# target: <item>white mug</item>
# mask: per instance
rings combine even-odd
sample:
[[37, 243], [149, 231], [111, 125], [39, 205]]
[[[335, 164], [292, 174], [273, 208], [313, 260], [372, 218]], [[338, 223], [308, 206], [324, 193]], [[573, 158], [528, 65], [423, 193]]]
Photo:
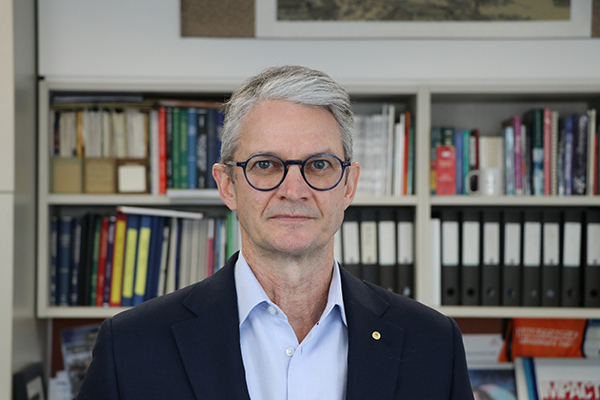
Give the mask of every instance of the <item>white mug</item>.
[[[503, 171], [498, 168], [486, 168], [482, 169], [469, 171], [466, 176], [466, 187], [468, 195], [495, 196], [499, 196], [504, 194], [503, 175]], [[476, 176], [478, 177], [478, 181], [477, 190], [471, 190], [471, 179]]]

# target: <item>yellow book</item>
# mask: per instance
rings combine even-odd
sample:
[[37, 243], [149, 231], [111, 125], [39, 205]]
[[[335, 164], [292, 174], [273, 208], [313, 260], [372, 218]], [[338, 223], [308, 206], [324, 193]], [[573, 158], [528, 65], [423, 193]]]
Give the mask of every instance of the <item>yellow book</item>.
[[123, 288], [121, 306], [133, 306], [133, 293], [135, 273], [136, 258], [140, 215], [127, 215], [127, 226], [124, 269], [123, 276]]
[[113, 267], [111, 281], [110, 302], [110, 306], [116, 307], [121, 306], [122, 288], [124, 257], [127, 222], [125, 214], [118, 213], [115, 228], [115, 238], [113, 254]]
[[137, 305], [143, 302], [146, 291], [148, 264], [150, 245], [151, 231], [152, 217], [148, 215], [143, 215], [141, 218], [140, 225], [138, 243], [136, 268], [135, 275], [135, 283], [133, 299], [133, 305]]

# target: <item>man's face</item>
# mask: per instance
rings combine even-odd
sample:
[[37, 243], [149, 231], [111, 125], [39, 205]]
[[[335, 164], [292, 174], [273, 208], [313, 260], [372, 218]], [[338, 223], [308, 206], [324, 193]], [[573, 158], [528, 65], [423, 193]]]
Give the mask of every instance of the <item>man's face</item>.
[[[223, 200], [230, 209], [238, 211], [242, 235], [242, 246], [249, 251], [270, 252], [299, 256], [325, 249], [333, 248], [333, 236], [342, 223], [344, 210], [349, 206], [354, 196], [359, 172], [359, 164], [353, 163], [339, 185], [328, 191], [318, 191], [311, 188], [303, 179], [299, 166], [289, 166], [287, 176], [280, 186], [270, 191], [260, 191], [251, 187], [245, 179], [242, 168], [234, 167], [233, 183], [228, 177], [224, 166], [218, 164], [213, 170]], [[303, 160], [312, 155], [326, 153], [345, 159], [338, 123], [329, 111], [319, 108], [298, 105], [287, 101], [263, 101], [256, 106], [242, 125], [242, 134], [234, 161], [244, 161], [255, 154], [269, 154], [277, 156], [284, 160]]]

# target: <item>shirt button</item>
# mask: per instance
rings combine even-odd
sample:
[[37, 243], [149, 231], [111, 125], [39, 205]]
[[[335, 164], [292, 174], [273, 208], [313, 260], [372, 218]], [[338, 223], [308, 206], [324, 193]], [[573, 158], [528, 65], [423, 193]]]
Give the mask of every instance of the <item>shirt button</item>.
[[269, 313], [273, 315], [277, 313], [277, 310], [274, 308], [276, 307], [270, 306], [268, 308]]
[[295, 352], [293, 348], [291, 347], [290, 347], [285, 350], [287, 356], [291, 357], [293, 356]]

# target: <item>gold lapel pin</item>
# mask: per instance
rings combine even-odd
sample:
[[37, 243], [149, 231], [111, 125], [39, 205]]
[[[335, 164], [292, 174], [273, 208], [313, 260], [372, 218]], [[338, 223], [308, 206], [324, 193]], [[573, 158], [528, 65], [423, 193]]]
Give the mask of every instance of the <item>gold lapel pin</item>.
[[381, 334], [377, 331], [373, 331], [372, 336], [374, 340], [379, 340], [381, 338]]

